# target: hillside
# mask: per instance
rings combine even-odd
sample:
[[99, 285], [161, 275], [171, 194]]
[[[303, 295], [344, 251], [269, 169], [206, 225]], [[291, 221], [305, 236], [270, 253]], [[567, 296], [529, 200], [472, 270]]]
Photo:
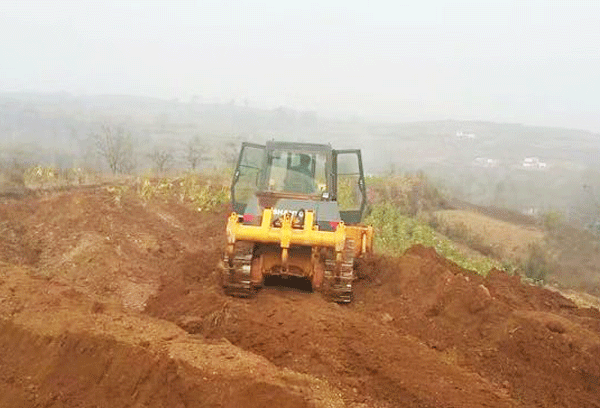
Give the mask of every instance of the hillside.
[[247, 301], [224, 296], [218, 282], [220, 256], [224, 243], [225, 207], [203, 212], [180, 201], [161, 198], [142, 200], [135, 187], [118, 190], [96, 187], [34, 194], [23, 198], [3, 198], [0, 202], [0, 343], [5, 352], [0, 355], [0, 406], [146, 406], [421, 407], [600, 407], [600, 311], [581, 307], [557, 293], [523, 283], [497, 270], [483, 278], [458, 267], [425, 247], [415, 246], [400, 257], [377, 256], [362, 268], [354, 301], [346, 307], [327, 302], [320, 294], [269, 286]]
[[552, 209], [560, 211], [571, 221], [585, 225], [597, 221], [600, 192], [600, 169], [596, 160], [600, 153], [600, 135], [582, 130], [538, 127], [516, 124], [450, 120], [423, 122], [393, 123], [373, 123], [359, 118], [345, 119], [324, 118], [311, 111], [298, 112], [282, 106], [276, 109], [259, 109], [246, 102], [232, 101], [228, 103], [168, 100], [128, 96], [77, 96], [66, 94], [0, 94], [0, 162], [9, 162], [16, 157], [30, 164], [50, 164], [64, 168], [85, 167], [100, 171], [108, 170], [96, 155], [88, 137], [106, 123], [124, 128], [133, 135], [135, 155], [133, 167], [136, 174], [154, 166], [149, 157], [155, 147], [172, 152], [174, 158], [170, 168], [188, 167], [185, 157], [186, 144], [195, 137], [202, 141], [202, 168], [218, 166], [231, 151], [237, 151], [242, 141], [263, 142], [270, 139], [329, 143], [335, 148], [362, 148], [367, 174], [384, 174], [423, 171], [458, 198], [480, 205], [505, 207], [537, 215]]

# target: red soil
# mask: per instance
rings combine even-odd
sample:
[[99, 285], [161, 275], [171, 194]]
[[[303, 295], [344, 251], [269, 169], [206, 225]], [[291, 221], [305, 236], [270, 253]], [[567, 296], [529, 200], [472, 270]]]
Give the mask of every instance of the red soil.
[[142, 202], [131, 191], [119, 202], [105, 189], [66, 192], [0, 201], [0, 406], [107, 406], [213, 406], [487, 407], [600, 407], [600, 311], [580, 308], [555, 292], [522, 283], [519, 279], [494, 270], [486, 279], [462, 269], [425, 247], [414, 247], [400, 258], [376, 257], [362, 264], [353, 303], [344, 307], [325, 301], [320, 294], [266, 287], [250, 300], [225, 297], [218, 284], [219, 261], [224, 242], [225, 208], [212, 212], [199, 212], [176, 202]]

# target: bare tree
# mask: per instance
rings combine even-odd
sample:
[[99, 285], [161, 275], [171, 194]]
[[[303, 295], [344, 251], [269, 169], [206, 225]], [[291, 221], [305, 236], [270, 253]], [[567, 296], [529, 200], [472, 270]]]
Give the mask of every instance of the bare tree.
[[24, 193], [26, 189], [25, 185], [26, 171], [27, 167], [31, 164], [30, 160], [34, 156], [34, 152], [21, 146], [0, 150], [0, 194], [20, 194]]
[[162, 173], [170, 168], [173, 163], [174, 159], [174, 155], [172, 149], [167, 148], [155, 147], [151, 153], [147, 155], [153, 163], [155, 168], [158, 173]]
[[109, 167], [113, 174], [124, 173], [132, 170], [134, 166], [133, 153], [133, 140], [130, 132], [126, 132], [122, 127], [113, 127], [104, 123], [101, 128], [100, 132], [90, 134], [96, 153], [102, 157], [107, 161]]
[[185, 159], [189, 163], [192, 170], [195, 170], [200, 162], [206, 158], [204, 155], [205, 148], [198, 135], [191, 138], [186, 145]]

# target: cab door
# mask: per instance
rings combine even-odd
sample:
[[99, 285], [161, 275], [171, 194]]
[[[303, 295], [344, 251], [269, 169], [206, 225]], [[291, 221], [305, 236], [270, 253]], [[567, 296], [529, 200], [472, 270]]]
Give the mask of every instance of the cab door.
[[346, 223], [359, 223], [362, 219], [363, 214], [366, 207], [367, 197], [361, 156], [361, 152], [357, 149], [351, 150], [333, 150], [333, 171], [335, 182], [335, 196], [338, 203], [341, 219]]
[[265, 156], [265, 146], [246, 142], [243, 142], [240, 153], [234, 173], [231, 189], [231, 195], [233, 211], [239, 214], [243, 214], [246, 206], [257, 190], [261, 179]]

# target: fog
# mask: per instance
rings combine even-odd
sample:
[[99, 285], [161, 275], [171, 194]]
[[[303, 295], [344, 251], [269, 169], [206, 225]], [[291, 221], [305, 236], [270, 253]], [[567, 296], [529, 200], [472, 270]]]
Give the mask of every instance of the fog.
[[43, 164], [62, 168], [81, 167], [108, 172], [106, 164], [93, 153], [93, 138], [107, 126], [130, 143], [132, 159], [122, 168], [138, 174], [155, 166], [150, 157], [171, 156], [168, 168], [187, 168], [186, 151], [198, 151], [198, 169], [215, 167], [234, 157], [242, 141], [262, 142], [273, 139], [329, 143], [335, 148], [361, 148], [368, 174], [393, 174], [422, 171], [450, 195], [481, 205], [496, 205], [534, 214], [555, 209], [579, 223], [600, 225], [600, 97], [600, 1], [402, 2], [397, 4], [305, 1], [292, 4], [272, 1], [132, 2], [118, 1], [3, 1], [0, 26], [0, 165], [17, 158], [27, 165]]
[[228, 102], [232, 100], [250, 107], [271, 109], [283, 106], [302, 111], [309, 110], [331, 118], [359, 118], [383, 122], [406, 122], [447, 119], [505, 122], [600, 131], [600, 77], [597, 73], [600, 66], [600, 1], [509, 1], [487, 2], [470, 1], [375, 2], [319, 1], [286, 2], [274, 1], [88, 1], [55, 1], [3, 1], [0, 17], [0, 92], [67, 92], [73, 95], [128, 95], [208, 102]]

